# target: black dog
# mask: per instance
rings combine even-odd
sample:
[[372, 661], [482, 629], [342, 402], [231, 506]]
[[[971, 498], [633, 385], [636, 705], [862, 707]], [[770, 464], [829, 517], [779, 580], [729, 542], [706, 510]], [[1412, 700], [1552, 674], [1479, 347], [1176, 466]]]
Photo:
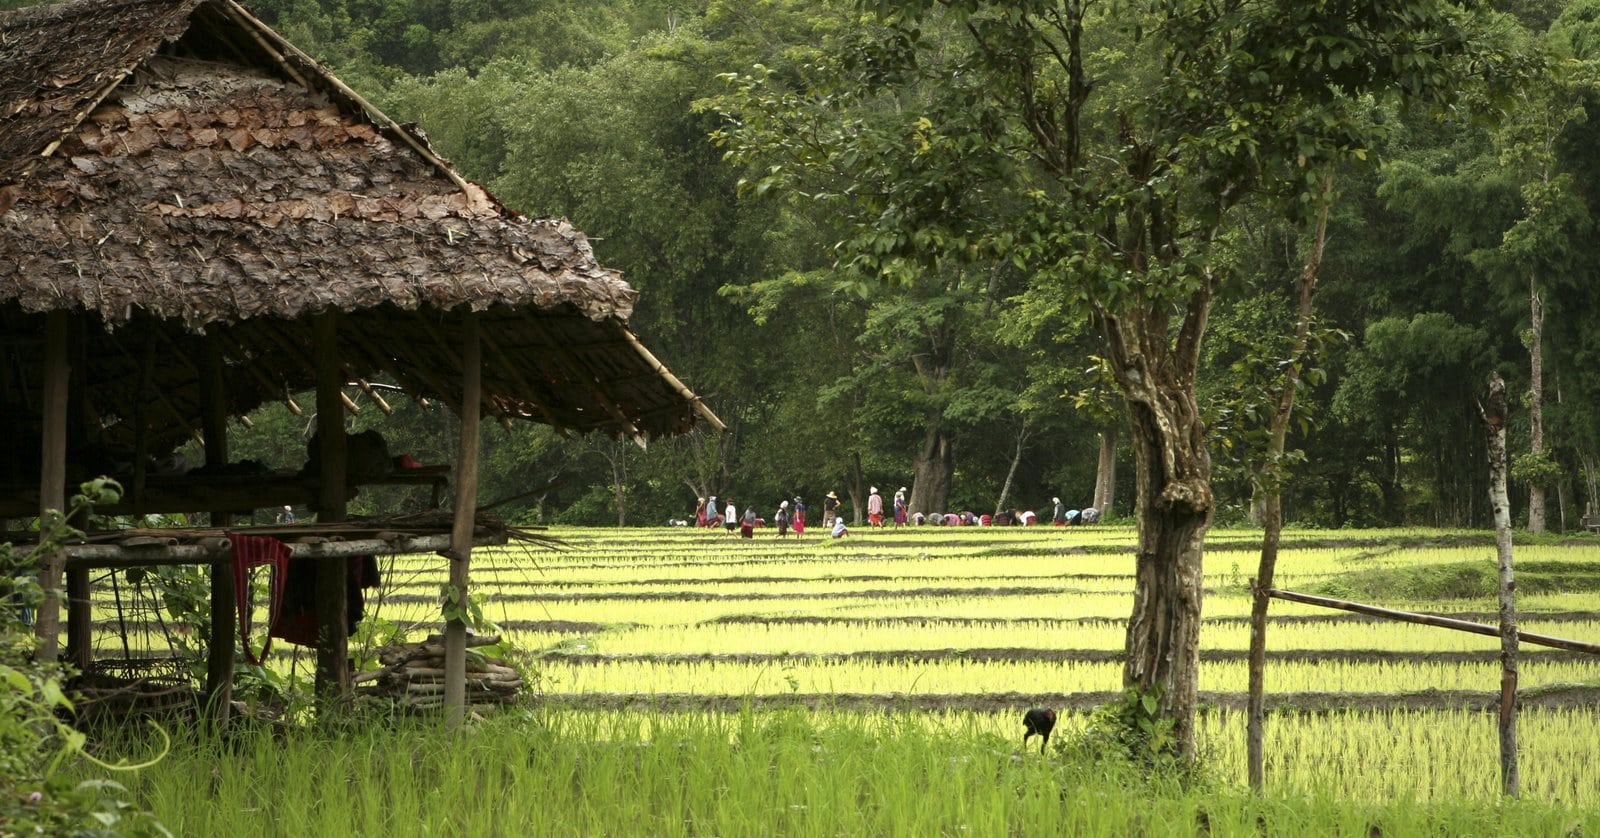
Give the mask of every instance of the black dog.
[[1056, 714], [1054, 710], [1048, 709], [1032, 709], [1027, 711], [1023, 719], [1026, 731], [1023, 739], [1024, 747], [1030, 736], [1037, 734], [1041, 736], [1041, 755], [1045, 753], [1045, 748], [1056, 721]]

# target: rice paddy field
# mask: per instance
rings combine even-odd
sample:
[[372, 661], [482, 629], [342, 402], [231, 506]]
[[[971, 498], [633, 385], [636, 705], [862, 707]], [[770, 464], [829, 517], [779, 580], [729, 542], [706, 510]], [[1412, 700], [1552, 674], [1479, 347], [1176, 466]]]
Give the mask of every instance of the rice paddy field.
[[[853, 834], [1596, 834], [1600, 822], [1600, 661], [1578, 653], [1525, 645], [1521, 670], [1521, 802], [1499, 798], [1495, 703], [1499, 682], [1498, 639], [1276, 601], [1269, 633], [1266, 797], [1243, 791], [1248, 585], [1258, 560], [1260, 532], [1217, 530], [1207, 542], [1199, 736], [1210, 781], [1198, 787], [1151, 788], [1132, 778], [1075, 774], [1057, 751], [1022, 750], [1021, 711], [1038, 705], [1063, 711], [1052, 746], [1071, 740], [1091, 708], [1119, 696], [1124, 625], [1132, 603], [1133, 531], [1116, 527], [854, 531], [848, 539], [742, 539], [698, 529], [556, 530], [561, 550], [502, 549], [475, 554], [474, 589], [488, 595], [485, 612], [522, 651], [536, 695], [525, 707], [490, 718], [457, 737], [409, 719], [375, 729], [233, 742], [227, 759], [202, 744], [185, 745], [128, 784], [181, 834]], [[1277, 571], [1277, 587], [1493, 624], [1494, 547], [1487, 533], [1289, 531]], [[1522, 630], [1600, 643], [1600, 541], [1588, 537], [1517, 546]], [[434, 629], [443, 562], [422, 558], [392, 561], [369, 613], [420, 636]], [[304, 805], [265, 828], [246, 817], [292, 789]], [[310, 657], [282, 654], [273, 666], [305, 672]], [[194, 788], [209, 789], [207, 805], [194, 804]]]

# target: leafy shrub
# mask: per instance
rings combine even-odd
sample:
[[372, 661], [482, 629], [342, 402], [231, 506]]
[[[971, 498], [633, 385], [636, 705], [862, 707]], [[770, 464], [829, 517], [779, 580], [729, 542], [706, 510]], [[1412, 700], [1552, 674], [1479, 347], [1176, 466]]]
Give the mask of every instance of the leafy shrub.
[[[84, 752], [85, 736], [61, 719], [74, 708], [61, 684], [71, 671], [63, 665], [33, 662], [36, 641], [31, 627], [33, 611], [51, 595], [38, 584], [36, 556], [43, 550], [20, 556], [9, 543], [0, 545], [0, 832], [9, 835], [171, 835], [157, 819], [125, 800], [126, 790], [111, 780], [72, 781], [62, 769], [68, 758], [85, 759], [113, 769], [133, 766], [106, 766]], [[89, 504], [111, 503], [120, 497], [121, 489], [114, 481], [103, 478], [82, 484], [82, 494], [74, 498], [73, 513]], [[41, 522], [40, 546], [57, 546], [76, 533], [59, 517]]]

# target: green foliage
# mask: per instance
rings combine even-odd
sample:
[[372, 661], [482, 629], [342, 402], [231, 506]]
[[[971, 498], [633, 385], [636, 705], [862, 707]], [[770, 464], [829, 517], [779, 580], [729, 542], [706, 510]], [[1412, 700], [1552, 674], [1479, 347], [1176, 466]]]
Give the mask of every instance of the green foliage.
[[1179, 758], [1176, 739], [1173, 734], [1174, 721], [1159, 713], [1160, 690], [1158, 686], [1146, 691], [1133, 687], [1125, 689], [1120, 700], [1103, 705], [1091, 713], [1083, 730], [1060, 747], [1069, 758], [1104, 762], [1113, 766], [1132, 767], [1149, 777], [1198, 777], [1199, 767]]
[[1525, 486], [1546, 486], [1553, 485], [1564, 477], [1566, 470], [1547, 453], [1535, 454], [1523, 451], [1512, 458], [1511, 479]]
[[[40, 588], [36, 558], [40, 552], [60, 547], [69, 537], [81, 534], [64, 524], [65, 516], [45, 521], [35, 552], [20, 557], [9, 543], [0, 544], [0, 830], [7, 834], [172, 835], [163, 824], [145, 811], [127, 802], [127, 789], [110, 780], [75, 780], [67, 769], [69, 762], [83, 760], [116, 770], [145, 767], [160, 759], [159, 755], [140, 766], [106, 765], [87, 754], [87, 737], [67, 722], [74, 705], [62, 686], [71, 671], [63, 665], [38, 663], [32, 659], [36, 644], [32, 628], [32, 613], [47, 597], [59, 594]], [[122, 488], [110, 479], [100, 478], [82, 483], [69, 515], [94, 505], [117, 502]]]

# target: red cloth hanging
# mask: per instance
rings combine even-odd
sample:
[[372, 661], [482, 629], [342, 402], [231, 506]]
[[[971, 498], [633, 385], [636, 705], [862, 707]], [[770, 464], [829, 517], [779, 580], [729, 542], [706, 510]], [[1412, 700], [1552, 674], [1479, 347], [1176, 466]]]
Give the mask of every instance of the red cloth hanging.
[[247, 660], [258, 666], [266, 659], [272, 639], [270, 635], [266, 638], [260, 660], [254, 655], [249, 642], [250, 634], [251, 605], [249, 594], [250, 569], [264, 565], [270, 568], [268, 625], [272, 625], [277, 619], [280, 611], [289, 567], [290, 548], [280, 540], [265, 536], [252, 536], [230, 533], [228, 537], [232, 546], [234, 591], [239, 623], [241, 645]]

